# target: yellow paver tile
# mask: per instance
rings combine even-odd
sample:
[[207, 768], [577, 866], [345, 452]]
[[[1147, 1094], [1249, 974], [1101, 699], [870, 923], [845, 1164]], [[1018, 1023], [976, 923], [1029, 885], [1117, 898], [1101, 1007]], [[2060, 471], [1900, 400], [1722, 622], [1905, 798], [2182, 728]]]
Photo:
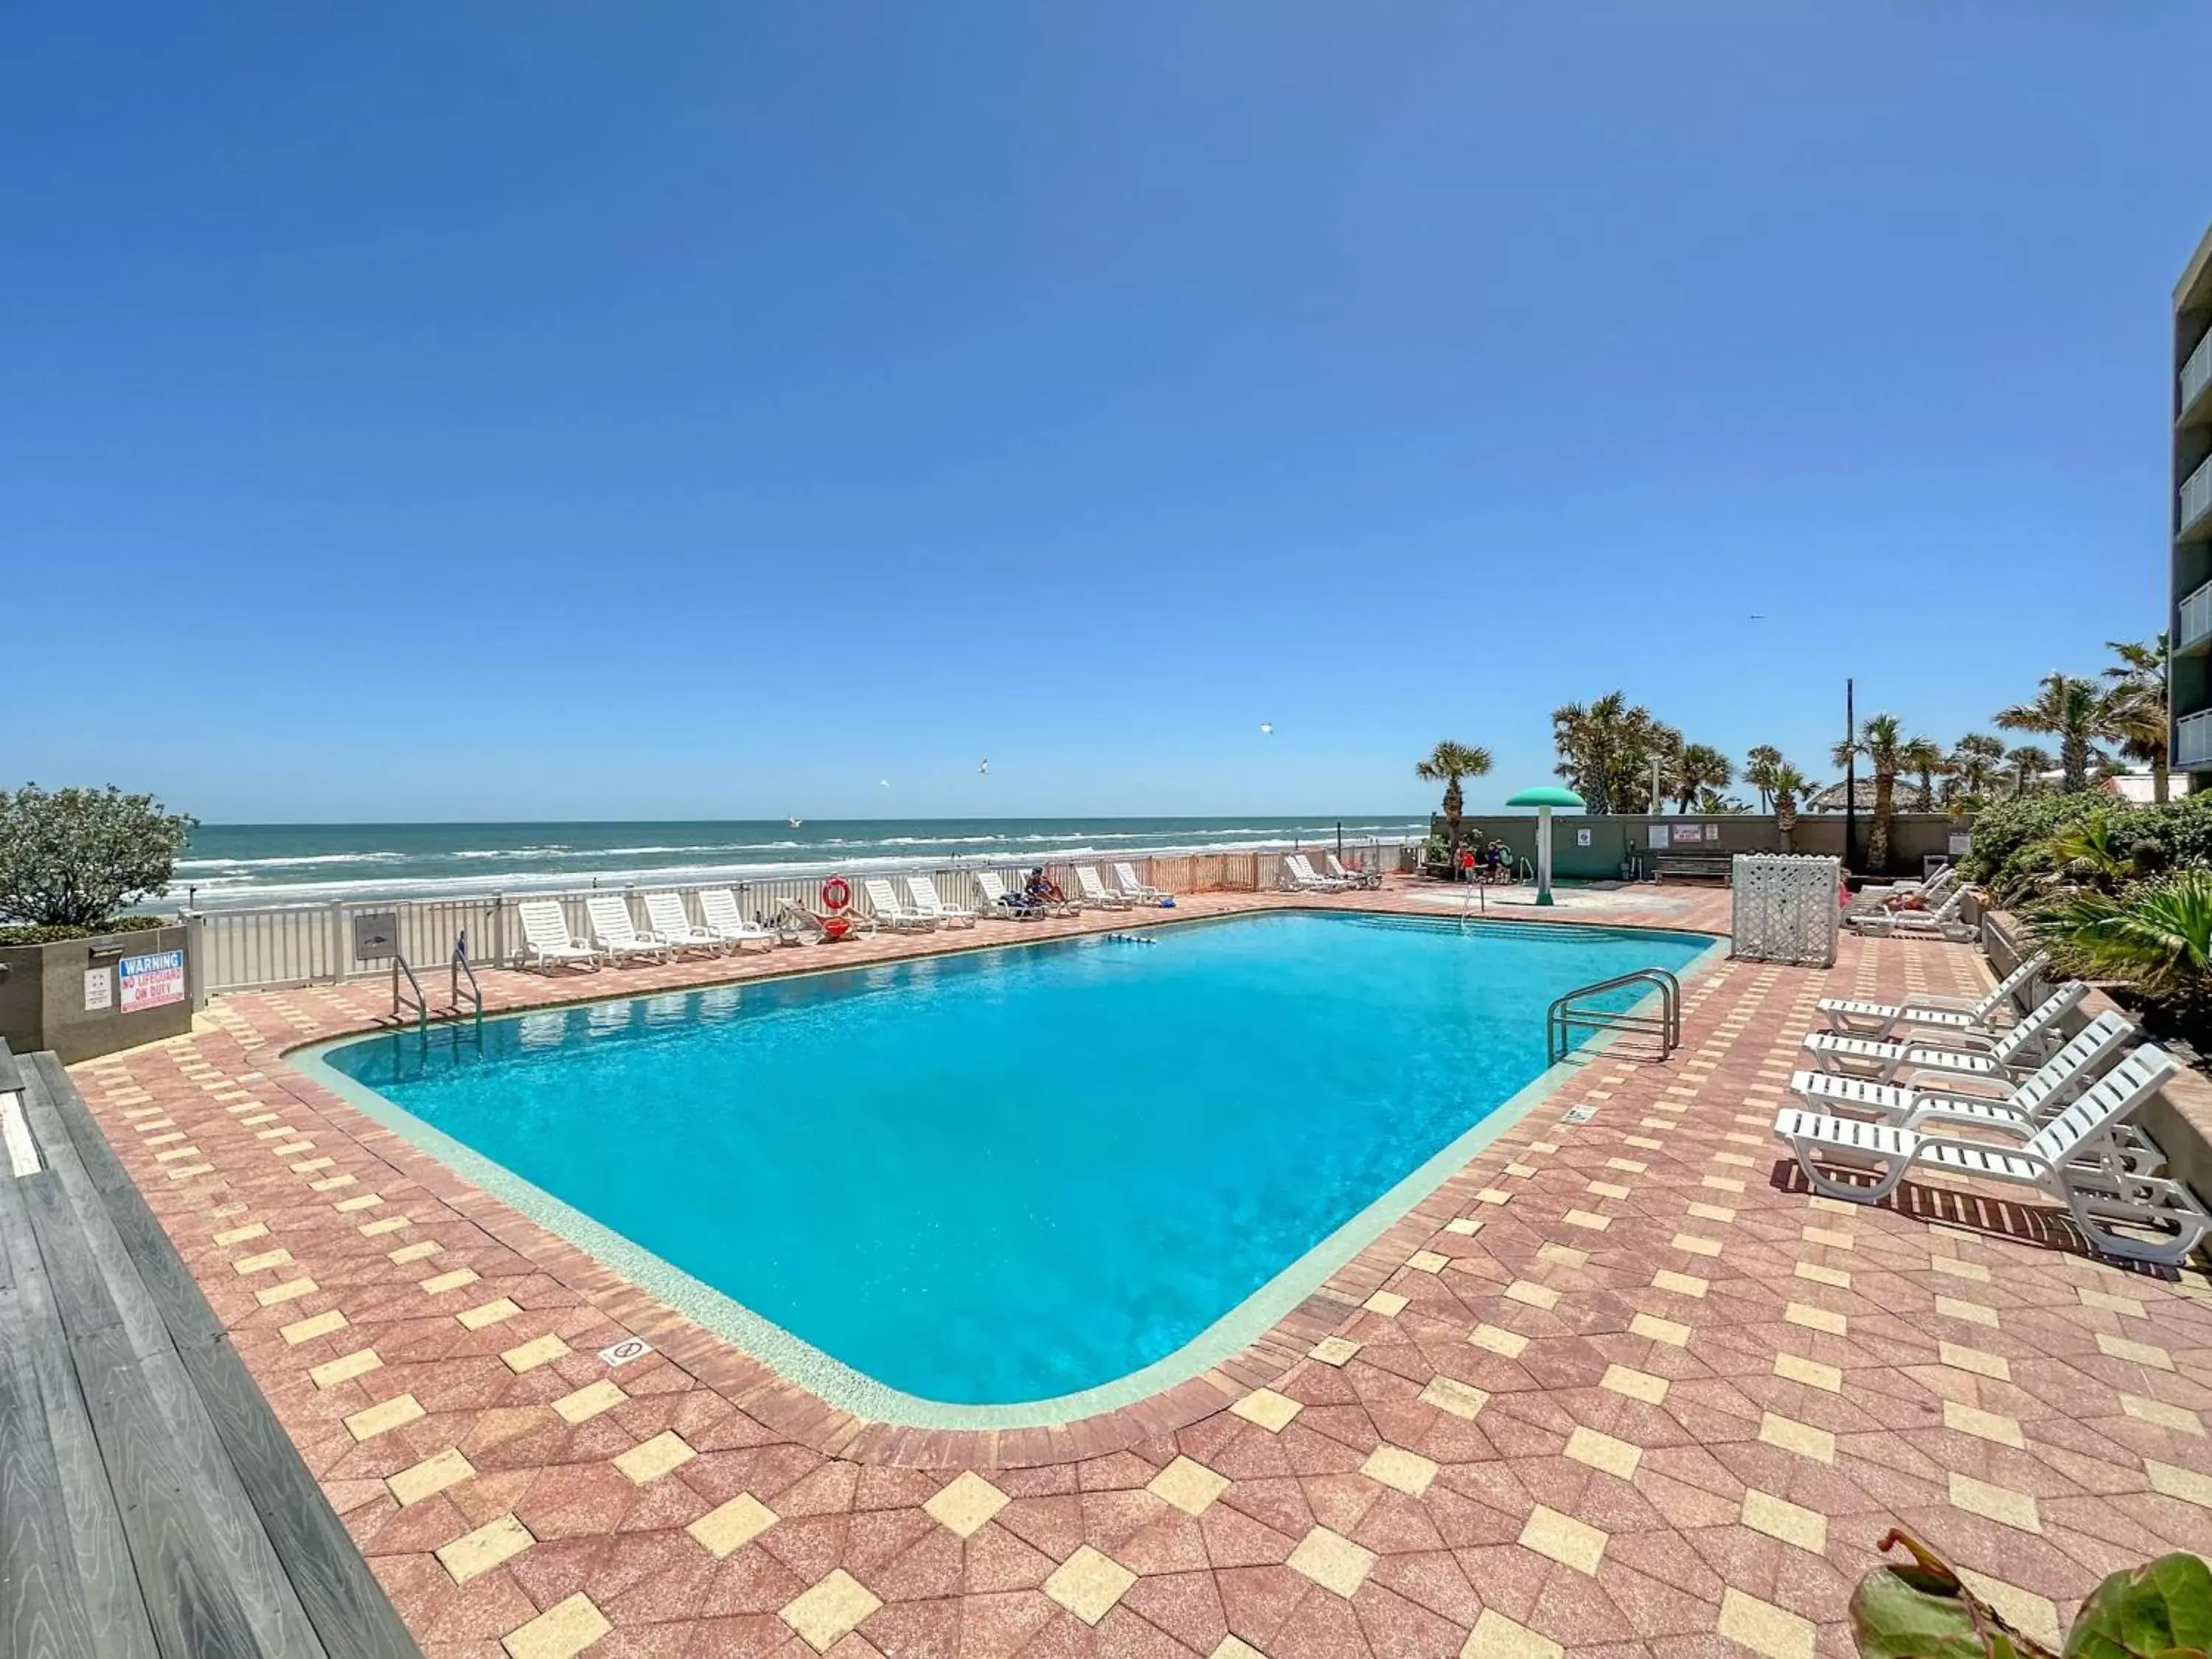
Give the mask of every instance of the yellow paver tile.
[[1571, 1208], [1565, 1212], [1562, 1218], [1565, 1223], [1586, 1231], [1603, 1231], [1608, 1230], [1613, 1223], [1610, 1217], [1578, 1208]]
[[1789, 1323], [1835, 1335], [1846, 1334], [1848, 1328], [1847, 1316], [1826, 1310], [1792, 1302], [1786, 1306], [1784, 1318]]
[[1856, 1237], [1851, 1233], [1835, 1229], [1804, 1225], [1802, 1230], [1802, 1237], [1806, 1242], [1830, 1249], [1848, 1250], [1856, 1249]]
[[1394, 1317], [1409, 1305], [1408, 1298], [1398, 1293], [1384, 1290], [1377, 1290], [1362, 1304], [1365, 1310], [1384, 1317]]
[[698, 1455], [675, 1431], [664, 1431], [617, 1456], [613, 1461], [616, 1468], [634, 1484], [645, 1485], [665, 1475]]
[[386, 1478], [386, 1483], [396, 1501], [404, 1508], [475, 1477], [476, 1472], [467, 1458], [456, 1448], [448, 1448]]
[[342, 1188], [356, 1183], [356, 1176], [349, 1172], [309, 1182], [309, 1190], [319, 1193], [324, 1193]]
[[380, 1194], [370, 1193], [353, 1196], [333, 1204], [334, 1210], [340, 1213], [354, 1213], [364, 1209], [376, 1207], [385, 1202]]
[[1945, 1340], [1939, 1340], [1939, 1360], [1946, 1366], [1998, 1381], [2010, 1382], [2009, 1362], [2002, 1356]]
[[1468, 1338], [1469, 1343], [1508, 1358], [1517, 1358], [1527, 1349], [1529, 1339], [1510, 1330], [1482, 1322], [1478, 1324]]
[[1823, 1554], [1826, 1547], [1826, 1520], [1821, 1514], [1755, 1488], [1747, 1490], [1741, 1503], [1741, 1524], [1814, 1554]]
[[1623, 1200], [1631, 1196], [1632, 1189], [1616, 1183], [1594, 1180], [1587, 1183], [1586, 1190], [1597, 1196], [1614, 1200]]
[[[334, 1167], [335, 1160], [328, 1156], [295, 1163], [289, 1166], [294, 1174], [312, 1174], [320, 1170]], [[284, 1147], [271, 1148], [273, 1153], [288, 1156], [290, 1152], [307, 1149], [313, 1143], [307, 1141], [299, 1141]]]
[[427, 1294], [435, 1296], [476, 1282], [479, 1275], [473, 1270], [464, 1267], [420, 1281], [420, 1288]]
[[1763, 1413], [1759, 1437], [1762, 1442], [1826, 1464], [1833, 1464], [1835, 1455], [1835, 1438], [1831, 1431], [1769, 1412]]
[[1631, 1320], [1630, 1329], [1632, 1334], [1679, 1347], [1686, 1347], [1692, 1334], [1692, 1328], [1685, 1324], [1647, 1314], [1638, 1314]]
[[2183, 1500], [2202, 1508], [2212, 1509], [2212, 1477], [2154, 1460], [2145, 1460], [2146, 1474], [2152, 1489], [2164, 1495]]
[[922, 1507], [930, 1516], [961, 1539], [969, 1538], [997, 1515], [1010, 1501], [1006, 1493], [982, 1475], [968, 1470], [939, 1490]]
[[2021, 1425], [2014, 1418], [1992, 1413], [1947, 1398], [1943, 1403], [1943, 1420], [1946, 1427], [2019, 1449], [2025, 1446]]
[[1565, 1448], [1565, 1455], [1569, 1458], [1625, 1480], [1632, 1480], [1642, 1456], [1642, 1449], [1586, 1425], [1577, 1425], [1571, 1434]]
[[504, 1638], [502, 1644], [511, 1659], [569, 1659], [611, 1632], [612, 1626], [586, 1593], [579, 1591], [555, 1604]]
[[1537, 1253], [1538, 1258], [1547, 1262], [1571, 1267], [1580, 1267], [1588, 1265], [1589, 1256], [1587, 1251], [1555, 1242], [1548, 1242], [1540, 1247]]
[[1303, 1404], [1267, 1389], [1261, 1389], [1249, 1394], [1232, 1404], [1230, 1410], [1271, 1433], [1279, 1433], [1304, 1409]]
[[619, 1405], [628, 1397], [611, 1380], [601, 1379], [552, 1401], [552, 1408], [566, 1421], [573, 1425], [585, 1421]]
[[219, 1247], [227, 1247], [268, 1236], [269, 1229], [264, 1222], [258, 1221], [214, 1234], [213, 1243]]
[[1720, 1635], [1770, 1659], [1812, 1659], [1815, 1650], [1815, 1626], [1803, 1617], [1729, 1587], [1724, 1588], [1717, 1629]]
[[1996, 1309], [1975, 1302], [1940, 1295], [1936, 1297], [1936, 1310], [1939, 1316], [1955, 1319], [1990, 1328], [1999, 1328], [2000, 1317]]
[[235, 1273], [244, 1275], [291, 1263], [293, 1259], [289, 1249], [280, 1248], [236, 1259], [231, 1264]]
[[258, 1290], [256, 1293], [257, 1301], [263, 1307], [280, 1305], [314, 1292], [318, 1287], [313, 1278], [302, 1277]]
[[2201, 1419], [2196, 1412], [2152, 1399], [2122, 1393], [2119, 1401], [2125, 1414], [2178, 1431], [2202, 1437], [2206, 1433]]
[[1480, 1220], [1468, 1218], [1456, 1218], [1446, 1223], [1444, 1231], [1455, 1236], [1470, 1237], [1479, 1233], [1483, 1224]]
[[2008, 1583], [1962, 1568], [1959, 1574], [1968, 1588], [2025, 1635], [2057, 1651], [2063, 1642], [2055, 1604], [2045, 1597]]
[[1510, 1191], [1495, 1188], [1485, 1188], [1474, 1194], [1478, 1201], [1492, 1205], [1503, 1205], [1510, 1201], [1511, 1194]]
[[550, 1333], [505, 1351], [501, 1355], [502, 1361], [515, 1373], [523, 1373], [568, 1354], [572, 1352], [568, 1344], [556, 1334]]
[[454, 1316], [465, 1329], [477, 1330], [519, 1316], [523, 1310], [510, 1298], [502, 1297], [494, 1301], [463, 1310]]
[[1818, 1264], [1799, 1261], [1793, 1266], [1794, 1277], [1837, 1288], [1849, 1288], [1852, 1283], [1850, 1272]]
[[1407, 1449], [1387, 1443], [1377, 1446], [1366, 1460], [1360, 1471], [1365, 1476], [1414, 1498], [1423, 1496], [1436, 1476], [1438, 1467], [1432, 1460]]
[[1936, 1255], [1930, 1258], [1930, 1269], [1942, 1275], [1975, 1283], [1987, 1283], [1990, 1281], [1990, 1269], [1981, 1264], [1948, 1256]]
[[1709, 1281], [1704, 1278], [1683, 1273], [1669, 1269], [1661, 1269], [1655, 1274], [1652, 1284], [1655, 1288], [1689, 1297], [1704, 1297], [1709, 1288]]
[[1267, 1656], [1232, 1635], [1225, 1635], [1212, 1651], [1208, 1659], [1267, 1659]]
[[1136, 1574], [1089, 1545], [1080, 1547], [1045, 1579], [1042, 1588], [1047, 1595], [1088, 1626], [1097, 1626], [1136, 1580]]
[[1309, 1350], [1309, 1357], [1334, 1367], [1341, 1367], [1359, 1352], [1361, 1344], [1340, 1335], [1332, 1335], [1322, 1339]]
[[1663, 1401], [1669, 1386], [1667, 1379], [1632, 1367], [1613, 1364], [1609, 1365], [1601, 1381], [1601, 1386], [1615, 1393], [1655, 1405]]
[[1148, 1484], [1146, 1490], [1194, 1518], [1204, 1513], [1231, 1484], [1227, 1478], [1188, 1456], [1178, 1455], [1170, 1463], [1161, 1469]]
[[2174, 1369], [2170, 1352], [2162, 1346], [2098, 1333], [2095, 1338], [2099, 1347], [2106, 1356], [2138, 1364], [2154, 1369], [2171, 1370]]
[[2036, 1502], [2032, 1495], [1953, 1472], [1948, 1476], [1950, 1501], [1954, 1507], [2024, 1531], [2038, 1534], [2041, 1531]]
[[373, 1348], [365, 1348], [314, 1366], [308, 1373], [317, 1389], [325, 1389], [381, 1368], [382, 1360]]
[[1504, 1292], [1506, 1298], [1541, 1310], [1547, 1310], [1555, 1308], [1560, 1298], [1560, 1293], [1553, 1288], [1531, 1280], [1517, 1279], [1508, 1285]]
[[690, 1523], [686, 1529], [690, 1535], [717, 1559], [724, 1559], [775, 1524], [778, 1518], [772, 1510], [748, 1492], [741, 1492]]
[[1708, 1175], [1701, 1177], [1700, 1185], [1707, 1188], [1741, 1194], [1745, 1191], [1745, 1182], [1735, 1178]]
[[1540, 1504], [1535, 1506], [1517, 1540], [1522, 1547], [1589, 1576], [1595, 1576], [1610, 1536], [1602, 1530]]
[[1777, 1376], [1832, 1393], [1840, 1393], [1843, 1384], [1843, 1374], [1838, 1367], [1787, 1352], [1776, 1355], [1773, 1370]]
[[404, 1265], [440, 1253], [443, 1248], [436, 1240], [422, 1239], [398, 1248], [388, 1253], [388, 1259], [396, 1264]]
[[2139, 1298], [2077, 1286], [2077, 1295], [2083, 1306], [2138, 1318], [2148, 1317], [2146, 1307]]
[[348, 1321], [342, 1311], [332, 1309], [283, 1327], [280, 1333], [288, 1345], [295, 1346], [345, 1328]]
[[439, 1548], [434, 1553], [457, 1583], [465, 1583], [529, 1548], [537, 1540], [513, 1514], [505, 1514]]
[[365, 1441], [424, 1417], [425, 1412], [411, 1393], [404, 1393], [383, 1401], [345, 1418], [343, 1423], [356, 1442]]
[[409, 1225], [410, 1218], [402, 1215], [381, 1218], [359, 1225], [356, 1230], [364, 1237], [374, 1237], [384, 1236]]
[[1423, 1250], [1413, 1253], [1407, 1260], [1406, 1266], [1416, 1271], [1431, 1273], [1439, 1273], [1450, 1264], [1450, 1258], [1437, 1252]]
[[1691, 1254], [1708, 1257], [1719, 1256], [1723, 1247], [1721, 1241], [1694, 1234], [1677, 1233], [1671, 1240], [1672, 1248]]
[[1287, 1560], [1289, 1567], [1340, 1597], [1350, 1599], [1364, 1582], [1377, 1559], [1372, 1552], [1325, 1527], [1316, 1526], [1302, 1539]]
[[1484, 1607], [1461, 1650], [1460, 1659], [1565, 1659], [1562, 1645], [1515, 1621], [1492, 1608]]
[[1489, 1401], [1490, 1395], [1481, 1389], [1446, 1376], [1440, 1375], [1431, 1379], [1419, 1396], [1421, 1401], [1455, 1417], [1473, 1419]]

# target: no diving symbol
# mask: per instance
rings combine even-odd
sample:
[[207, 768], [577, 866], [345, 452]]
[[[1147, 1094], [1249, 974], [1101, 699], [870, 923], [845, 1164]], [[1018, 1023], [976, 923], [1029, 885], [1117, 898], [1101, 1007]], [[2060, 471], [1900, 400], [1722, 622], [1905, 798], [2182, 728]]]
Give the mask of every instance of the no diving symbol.
[[599, 1356], [604, 1363], [611, 1367], [618, 1367], [653, 1352], [650, 1343], [634, 1337], [625, 1339], [600, 1351]]

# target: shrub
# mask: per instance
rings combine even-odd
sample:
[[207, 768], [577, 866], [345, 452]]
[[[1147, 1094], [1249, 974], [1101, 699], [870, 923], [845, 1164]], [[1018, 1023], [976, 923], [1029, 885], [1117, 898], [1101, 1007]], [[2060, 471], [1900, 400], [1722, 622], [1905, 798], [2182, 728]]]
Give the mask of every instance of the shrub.
[[2136, 874], [2145, 877], [2154, 876], [2166, 868], [2169, 861], [2167, 849], [2162, 842], [2154, 837], [2146, 836], [2136, 842], [2130, 850], [2130, 861]]
[[100, 927], [73, 925], [0, 925], [0, 947], [42, 945], [152, 929], [174, 924], [169, 920], [154, 916], [136, 915], [116, 918]]
[[2125, 823], [2131, 837], [2136, 829], [2134, 815], [2108, 795], [2042, 793], [1992, 805], [1976, 818], [1969, 853], [1961, 861], [1961, 875], [1969, 881], [1996, 884], [2005, 868], [2017, 855], [2052, 836], [2061, 827], [2085, 817], [2101, 805], [2129, 814]]
[[0, 791], [0, 919], [36, 925], [100, 928], [128, 902], [165, 892], [194, 819], [166, 812], [150, 794], [125, 794], [116, 789], [65, 788], [50, 793], [28, 783], [17, 792]]

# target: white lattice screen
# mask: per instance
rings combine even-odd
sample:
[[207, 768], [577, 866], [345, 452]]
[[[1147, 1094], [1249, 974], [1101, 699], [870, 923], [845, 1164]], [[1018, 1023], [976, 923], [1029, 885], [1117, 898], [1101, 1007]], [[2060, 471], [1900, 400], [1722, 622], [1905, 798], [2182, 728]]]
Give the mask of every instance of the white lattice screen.
[[1836, 960], [1840, 920], [1838, 896], [1840, 866], [1837, 858], [1784, 854], [1737, 854], [1732, 862], [1732, 955], [1739, 959], [1827, 967]]

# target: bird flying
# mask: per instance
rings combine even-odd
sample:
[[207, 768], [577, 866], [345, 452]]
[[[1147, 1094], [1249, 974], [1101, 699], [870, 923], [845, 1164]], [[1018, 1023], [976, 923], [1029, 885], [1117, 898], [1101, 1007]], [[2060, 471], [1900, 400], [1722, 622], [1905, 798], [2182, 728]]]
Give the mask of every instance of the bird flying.
[[1272, 721], [1261, 721], [1259, 729], [1262, 735], [1272, 735], [1273, 729]]

